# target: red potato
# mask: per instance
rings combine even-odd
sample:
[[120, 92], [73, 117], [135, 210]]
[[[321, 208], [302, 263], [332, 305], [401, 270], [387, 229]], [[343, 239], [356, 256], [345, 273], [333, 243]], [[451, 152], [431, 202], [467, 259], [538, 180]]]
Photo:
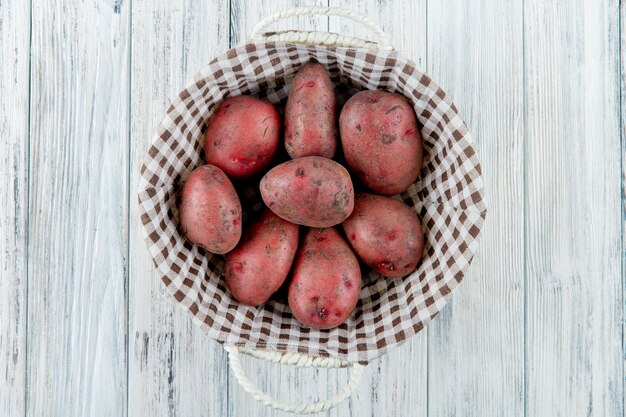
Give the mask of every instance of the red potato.
[[356, 193], [354, 212], [342, 225], [348, 239], [357, 256], [366, 264], [385, 277], [396, 278], [405, 276], [412, 272], [423, 255], [424, 239], [419, 218], [414, 210], [402, 202], [391, 198], [365, 193]]
[[329, 159], [313, 156], [292, 160], [276, 166], [263, 177], [260, 183], [260, 191], [265, 204], [275, 213], [282, 218], [294, 223], [314, 227], [329, 227], [340, 223], [348, 217], [353, 210], [354, 196], [353, 185], [349, 174], [343, 166]]
[[334, 227], [323, 229], [309, 229], [299, 250], [294, 265], [293, 276], [288, 289], [288, 302], [294, 316], [303, 324], [316, 329], [330, 329], [338, 326], [348, 319], [359, 300], [361, 284], [361, 273], [358, 261], [349, 246]]
[[267, 208], [245, 231], [241, 243], [226, 256], [225, 279], [228, 288], [236, 299], [243, 304], [253, 306], [265, 303], [281, 286], [288, 274], [298, 247], [298, 226], [280, 218]]
[[205, 158], [208, 163], [219, 167], [230, 177], [239, 179], [249, 177], [259, 173], [266, 169], [279, 146], [281, 123], [279, 114], [275, 107], [270, 102], [247, 96], [236, 96], [225, 99], [218, 107], [209, 121], [205, 135]]
[[188, 177], [181, 191], [179, 207], [179, 216], [181, 228], [187, 239], [212, 253], [221, 254], [227, 253], [235, 247], [241, 238], [242, 230], [242, 211], [239, 198], [231, 182], [220, 168], [210, 165], [205, 165], [197, 168]]
[[293, 80], [285, 109], [285, 146], [288, 153], [293, 159], [306, 156], [320, 156], [331, 159], [335, 155], [337, 144], [337, 108], [334, 87], [326, 68], [318, 63], [312, 62], [302, 66]]
[[398, 94], [380, 91], [363, 91], [356, 94], [347, 101], [341, 112], [339, 120], [341, 141], [346, 160], [352, 171], [366, 187], [380, 195], [393, 195], [403, 191], [416, 181], [422, 164], [423, 152], [422, 140], [414, 111], [406, 98]]

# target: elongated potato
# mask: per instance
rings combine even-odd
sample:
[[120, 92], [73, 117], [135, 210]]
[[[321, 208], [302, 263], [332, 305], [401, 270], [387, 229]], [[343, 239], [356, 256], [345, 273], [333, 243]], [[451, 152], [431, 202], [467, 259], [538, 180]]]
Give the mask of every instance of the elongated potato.
[[355, 207], [352, 214], [342, 225], [351, 246], [362, 261], [385, 277], [397, 278], [405, 276], [412, 272], [423, 255], [424, 239], [419, 218], [414, 210], [402, 202], [391, 198], [365, 193], [357, 193], [355, 200]]
[[293, 223], [314, 227], [329, 227], [340, 223], [348, 217], [352, 211], [354, 194], [352, 181], [348, 172], [343, 166], [329, 159], [313, 156], [292, 160], [276, 166], [263, 177], [260, 184], [261, 195], [266, 205], [279, 216]]
[[241, 238], [242, 228], [242, 211], [239, 198], [231, 182], [220, 168], [210, 165], [205, 165], [197, 168], [189, 175], [181, 191], [179, 207], [179, 217], [181, 228], [187, 239], [213, 253], [220, 254], [227, 253], [235, 247]]
[[240, 244], [226, 256], [225, 276], [227, 287], [238, 301], [244, 304], [253, 306], [265, 303], [270, 297], [281, 286], [288, 274], [298, 246], [298, 226], [279, 217], [267, 208], [244, 232], [243, 238]]
[[339, 120], [341, 141], [345, 158], [352, 172], [368, 188], [378, 194], [391, 195], [405, 191], [417, 178], [422, 165], [423, 149], [422, 140], [414, 111], [406, 98], [398, 94], [380, 91], [361, 91], [347, 101], [341, 112]]
[[320, 156], [332, 159], [335, 154], [338, 139], [337, 124], [337, 108], [334, 87], [326, 68], [318, 63], [312, 62], [302, 66], [293, 80], [285, 109], [285, 146], [288, 153], [293, 159], [306, 156]]
[[316, 329], [328, 329], [336, 327], [347, 320], [356, 306], [360, 295], [361, 281], [361, 274], [358, 261], [348, 245], [334, 227], [323, 229], [309, 229], [299, 250], [294, 265], [293, 276], [288, 289], [288, 303], [293, 314], [301, 323]]
[[219, 167], [230, 177], [239, 179], [249, 177], [259, 173], [267, 168], [279, 145], [281, 123], [278, 112], [271, 102], [248, 96], [235, 96], [226, 99], [220, 104], [209, 121], [205, 135], [205, 158], [208, 163]]

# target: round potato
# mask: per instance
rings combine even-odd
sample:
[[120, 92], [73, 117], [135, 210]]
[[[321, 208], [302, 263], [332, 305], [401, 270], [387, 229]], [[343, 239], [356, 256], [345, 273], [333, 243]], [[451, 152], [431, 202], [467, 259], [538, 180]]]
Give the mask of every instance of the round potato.
[[302, 66], [293, 80], [285, 109], [285, 146], [288, 153], [293, 159], [306, 156], [320, 156], [328, 158], [332, 158], [335, 154], [338, 139], [337, 124], [337, 108], [334, 87], [326, 68], [318, 63], [312, 62]]
[[205, 165], [197, 168], [188, 177], [181, 191], [179, 207], [179, 219], [182, 230], [187, 239], [212, 253], [221, 254], [227, 253], [235, 247], [241, 238], [242, 230], [242, 211], [239, 198], [231, 182], [221, 169], [212, 165]]
[[405, 191], [417, 178], [422, 165], [423, 149], [422, 140], [414, 111], [406, 98], [398, 94], [380, 91], [361, 91], [350, 98], [342, 109], [339, 120], [341, 142], [346, 161], [354, 174], [366, 187], [378, 194], [391, 195]]
[[298, 245], [298, 226], [283, 219], [267, 209], [244, 231], [242, 240], [239, 245], [226, 255], [225, 277], [227, 286], [235, 298], [243, 304], [253, 306], [265, 303], [280, 287], [289, 273]]
[[292, 160], [276, 166], [263, 177], [260, 183], [260, 191], [265, 204], [275, 213], [282, 218], [294, 223], [314, 227], [329, 227], [340, 223], [348, 217], [353, 210], [354, 198], [353, 184], [349, 174], [343, 166], [329, 159], [313, 156], [309, 156]]
[[361, 274], [358, 261], [349, 246], [334, 227], [323, 229], [309, 229], [299, 250], [294, 265], [293, 276], [288, 289], [288, 303], [293, 314], [301, 323], [316, 329], [330, 329], [338, 326], [349, 318], [359, 299], [361, 284]]
[[419, 218], [416, 212], [404, 203], [391, 198], [365, 193], [357, 193], [353, 213], [342, 225], [351, 246], [362, 261], [385, 277], [396, 278], [405, 276], [412, 272], [423, 255], [424, 239]]
[[279, 145], [281, 123], [278, 111], [270, 102], [247, 96], [235, 96], [226, 99], [219, 105], [209, 121], [205, 134], [205, 158], [208, 163], [219, 167], [230, 177], [239, 179], [250, 177], [263, 171], [269, 164]]

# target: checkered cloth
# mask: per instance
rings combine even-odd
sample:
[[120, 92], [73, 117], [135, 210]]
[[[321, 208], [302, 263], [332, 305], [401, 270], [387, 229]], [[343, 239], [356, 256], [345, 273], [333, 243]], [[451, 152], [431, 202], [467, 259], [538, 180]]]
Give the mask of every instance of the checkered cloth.
[[[440, 311], [461, 280], [478, 246], [477, 240], [486, 215], [480, 164], [472, 146], [468, 130], [448, 96], [426, 75], [417, 70], [415, 64], [393, 51], [379, 51], [266, 42], [245, 44], [230, 50], [210, 62], [178, 96], [170, 106], [153, 139], [141, 172], [139, 195], [140, 214], [148, 248], [160, 276], [174, 298], [212, 338], [220, 342], [255, 349], [296, 352], [320, 356], [333, 356], [353, 362], [367, 363], [416, 334]], [[283, 293], [259, 307], [243, 306], [232, 298], [224, 285], [224, 257], [208, 253], [187, 241], [181, 234], [178, 222], [177, 195], [185, 178], [193, 169], [202, 164], [203, 130], [216, 105], [226, 97], [243, 94], [263, 97], [280, 106], [284, 104], [291, 80], [301, 65], [314, 59], [327, 67], [340, 92], [339, 105], [357, 89], [381, 89], [399, 93], [409, 98], [418, 117], [424, 139], [424, 163], [419, 180], [400, 197], [420, 214], [425, 234], [425, 255], [416, 272], [400, 280], [385, 279], [370, 271], [364, 274], [360, 300], [349, 321], [332, 330], [314, 330], [303, 326], [292, 316]], [[262, 207], [255, 186], [240, 191], [243, 206], [248, 215]]]

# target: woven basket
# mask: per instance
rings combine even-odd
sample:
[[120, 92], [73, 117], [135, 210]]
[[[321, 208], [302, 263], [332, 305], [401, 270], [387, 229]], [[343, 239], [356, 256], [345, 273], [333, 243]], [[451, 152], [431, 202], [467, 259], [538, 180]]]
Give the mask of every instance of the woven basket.
[[[357, 384], [363, 365], [402, 343], [421, 330], [442, 308], [460, 282], [478, 246], [477, 240], [486, 215], [480, 165], [471, 143], [469, 132], [449, 97], [429, 77], [416, 69], [416, 65], [393, 50], [385, 34], [367, 18], [345, 9], [318, 7], [303, 7], [282, 12], [259, 23], [249, 42], [232, 49], [213, 60], [195, 76], [172, 103], [157, 130], [142, 168], [139, 192], [140, 214], [149, 251], [164, 283], [175, 299], [212, 338], [225, 345], [236, 377], [254, 397], [282, 410], [304, 413], [326, 410], [348, 397]], [[203, 129], [218, 103], [228, 96], [247, 94], [265, 98], [279, 106], [284, 105], [291, 80], [301, 65], [314, 59], [326, 67], [337, 87], [340, 105], [357, 89], [379, 89], [400, 93], [410, 100], [417, 115], [424, 142], [424, 163], [419, 180], [400, 197], [420, 214], [425, 235], [425, 254], [416, 272], [400, 280], [381, 279], [374, 271], [364, 275], [361, 296], [355, 312], [347, 322], [333, 330], [315, 330], [302, 326], [291, 314], [285, 301], [277, 298], [258, 308], [245, 306], [235, 301], [226, 289], [223, 277], [224, 258], [208, 253], [186, 241], [180, 231], [176, 206], [178, 192], [187, 175], [202, 162]], [[272, 399], [252, 386], [239, 367], [238, 353], [243, 352], [268, 360], [306, 366], [352, 366], [354, 370], [348, 387], [331, 399], [313, 404], [286, 404]], [[340, 15], [357, 21], [371, 28], [379, 39], [374, 42], [328, 33], [300, 32], [261, 33], [274, 20], [301, 14]], [[262, 208], [257, 189], [251, 188], [243, 192], [242, 205], [247, 215]]]

